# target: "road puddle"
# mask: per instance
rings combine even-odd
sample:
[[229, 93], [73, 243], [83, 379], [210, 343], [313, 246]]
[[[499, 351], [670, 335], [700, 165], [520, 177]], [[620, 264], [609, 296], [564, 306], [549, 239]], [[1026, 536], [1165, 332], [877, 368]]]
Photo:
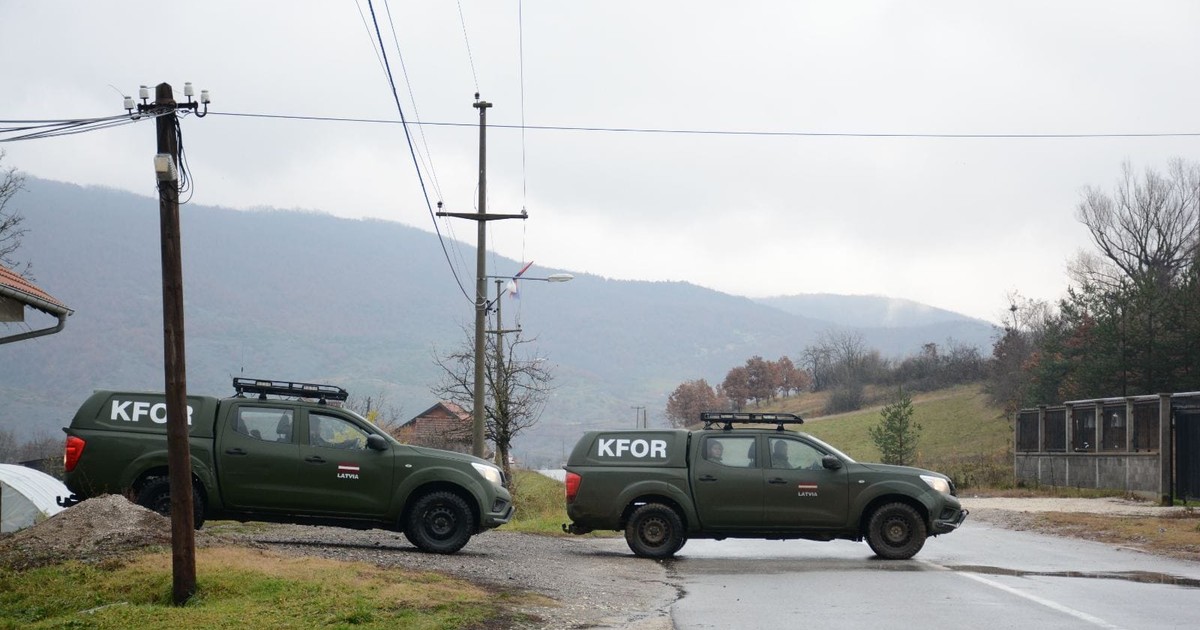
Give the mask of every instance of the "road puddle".
[[1200, 588], [1200, 579], [1184, 577], [1162, 573], [1139, 571], [1116, 572], [1090, 571], [1033, 571], [974, 565], [941, 565], [946, 569], [954, 571], [993, 575], [1020, 577], [1053, 577], [1121, 580], [1139, 583], [1175, 585], [1192, 588]]

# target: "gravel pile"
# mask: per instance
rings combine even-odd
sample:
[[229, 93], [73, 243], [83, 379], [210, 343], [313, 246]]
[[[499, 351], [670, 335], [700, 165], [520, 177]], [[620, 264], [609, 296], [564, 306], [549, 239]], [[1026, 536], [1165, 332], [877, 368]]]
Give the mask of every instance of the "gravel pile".
[[[149, 546], [171, 544], [171, 529], [169, 520], [158, 514], [132, 503], [121, 495], [105, 495], [87, 500], [60, 512], [45, 521], [0, 539], [0, 565], [16, 569], [26, 569], [71, 560], [93, 563], [114, 559]], [[211, 540], [197, 532], [197, 545], [211, 544]]]

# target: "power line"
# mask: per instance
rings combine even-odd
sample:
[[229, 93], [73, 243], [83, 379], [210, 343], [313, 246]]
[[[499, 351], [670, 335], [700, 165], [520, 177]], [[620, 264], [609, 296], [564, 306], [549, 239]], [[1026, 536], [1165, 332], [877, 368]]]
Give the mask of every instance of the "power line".
[[479, 88], [478, 79], [471, 49], [467, 33], [467, 28], [465, 22], [465, 17], [462, 9], [461, 0], [457, 2], [460, 21], [462, 25], [463, 37], [466, 48], [474, 82], [475, 90], [476, 94], [480, 91]]
[[[147, 112], [136, 115], [122, 114], [112, 116], [80, 119], [34, 120], [0, 120], [0, 124], [15, 126], [0, 127], [0, 142], [10, 142], [41, 139], [60, 136], [72, 135], [134, 123], [144, 119], [154, 119], [164, 114], [164, 112]], [[6, 137], [5, 134], [18, 134]]]
[[437, 223], [416, 152], [404, 115], [382, 38], [382, 34], [379, 27], [372, 0], [368, 1], [372, 22], [378, 41], [392, 95], [399, 114], [407, 142], [428, 211], [441, 245], [443, 252], [457, 285], [462, 293], [469, 301], [474, 302], [465, 289], [451, 260]]
[[[835, 132], [747, 130], [645, 128], [623, 127], [506, 124], [489, 124], [489, 128], [540, 131], [664, 134], [766, 137], [820, 137], [865, 138], [966, 139], [1070, 139], [1200, 137], [1200, 132], [1142, 132], [1120, 133], [1107, 132], [1091, 133], [935, 133], [913, 132]], [[373, 124], [397, 124], [440, 127], [475, 127], [475, 123], [421, 121], [411, 122], [382, 119], [236, 112], [209, 112], [214, 115], [236, 117]]]

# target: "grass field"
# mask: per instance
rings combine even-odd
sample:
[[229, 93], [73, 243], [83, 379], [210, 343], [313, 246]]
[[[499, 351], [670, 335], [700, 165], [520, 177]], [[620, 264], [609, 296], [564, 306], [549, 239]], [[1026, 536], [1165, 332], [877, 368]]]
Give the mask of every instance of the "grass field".
[[467, 582], [432, 573], [380, 568], [368, 564], [286, 556], [259, 550], [229, 547], [197, 549], [197, 594], [183, 608], [170, 605], [172, 582], [170, 550], [149, 551], [124, 562], [85, 564], [75, 561], [24, 571], [0, 570], [0, 628], [222, 628], [245, 627], [270, 628], [477, 628], [513, 622], [507, 595], [488, 591]]

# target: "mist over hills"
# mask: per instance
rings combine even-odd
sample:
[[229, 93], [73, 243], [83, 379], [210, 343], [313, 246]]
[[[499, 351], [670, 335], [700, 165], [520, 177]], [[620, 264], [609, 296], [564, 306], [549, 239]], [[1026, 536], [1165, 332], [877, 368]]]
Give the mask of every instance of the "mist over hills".
[[[430, 390], [440, 374], [434, 358], [467, 344], [473, 320], [473, 245], [448, 242], [467, 294], [458, 286], [435, 234], [393, 222], [343, 219], [312, 212], [269, 210], [246, 211], [186, 204], [181, 208], [188, 392], [225, 396], [231, 393], [230, 378], [235, 375], [337, 384], [356, 397], [373, 397], [411, 417], [437, 402]], [[503, 298], [504, 327], [519, 325], [553, 367], [556, 386], [539, 424], [517, 443], [517, 456], [530, 463], [554, 464], [584, 428], [631, 425], [634, 405], [648, 408], [651, 425], [661, 421], [667, 395], [682, 381], [700, 378], [719, 384], [728, 370], [754, 356], [798, 358], [819, 333], [836, 325], [859, 330], [869, 345], [892, 357], [914, 353], [926, 342], [944, 343], [950, 338], [988, 350], [993, 330], [988, 323], [907, 301], [903, 318], [888, 318], [887, 297], [799, 296], [751, 300], [680, 282], [626, 281], [535, 265], [531, 277], [569, 271], [576, 279], [562, 284], [524, 282], [519, 299]], [[93, 389], [163, 389], [161, 286], [158, 203], [155, 197], [31, 178], [12, 204], [25, 216], [28, 232], [18, 256], [33, 262], [37, 284], [75, 310], [62, 333], [0, 347], [0, 426], [27, 437], [39, 432], [55, 435]], [[489, 273], [512, 274], [521, 268], [519, 261], [490, 256]]]

